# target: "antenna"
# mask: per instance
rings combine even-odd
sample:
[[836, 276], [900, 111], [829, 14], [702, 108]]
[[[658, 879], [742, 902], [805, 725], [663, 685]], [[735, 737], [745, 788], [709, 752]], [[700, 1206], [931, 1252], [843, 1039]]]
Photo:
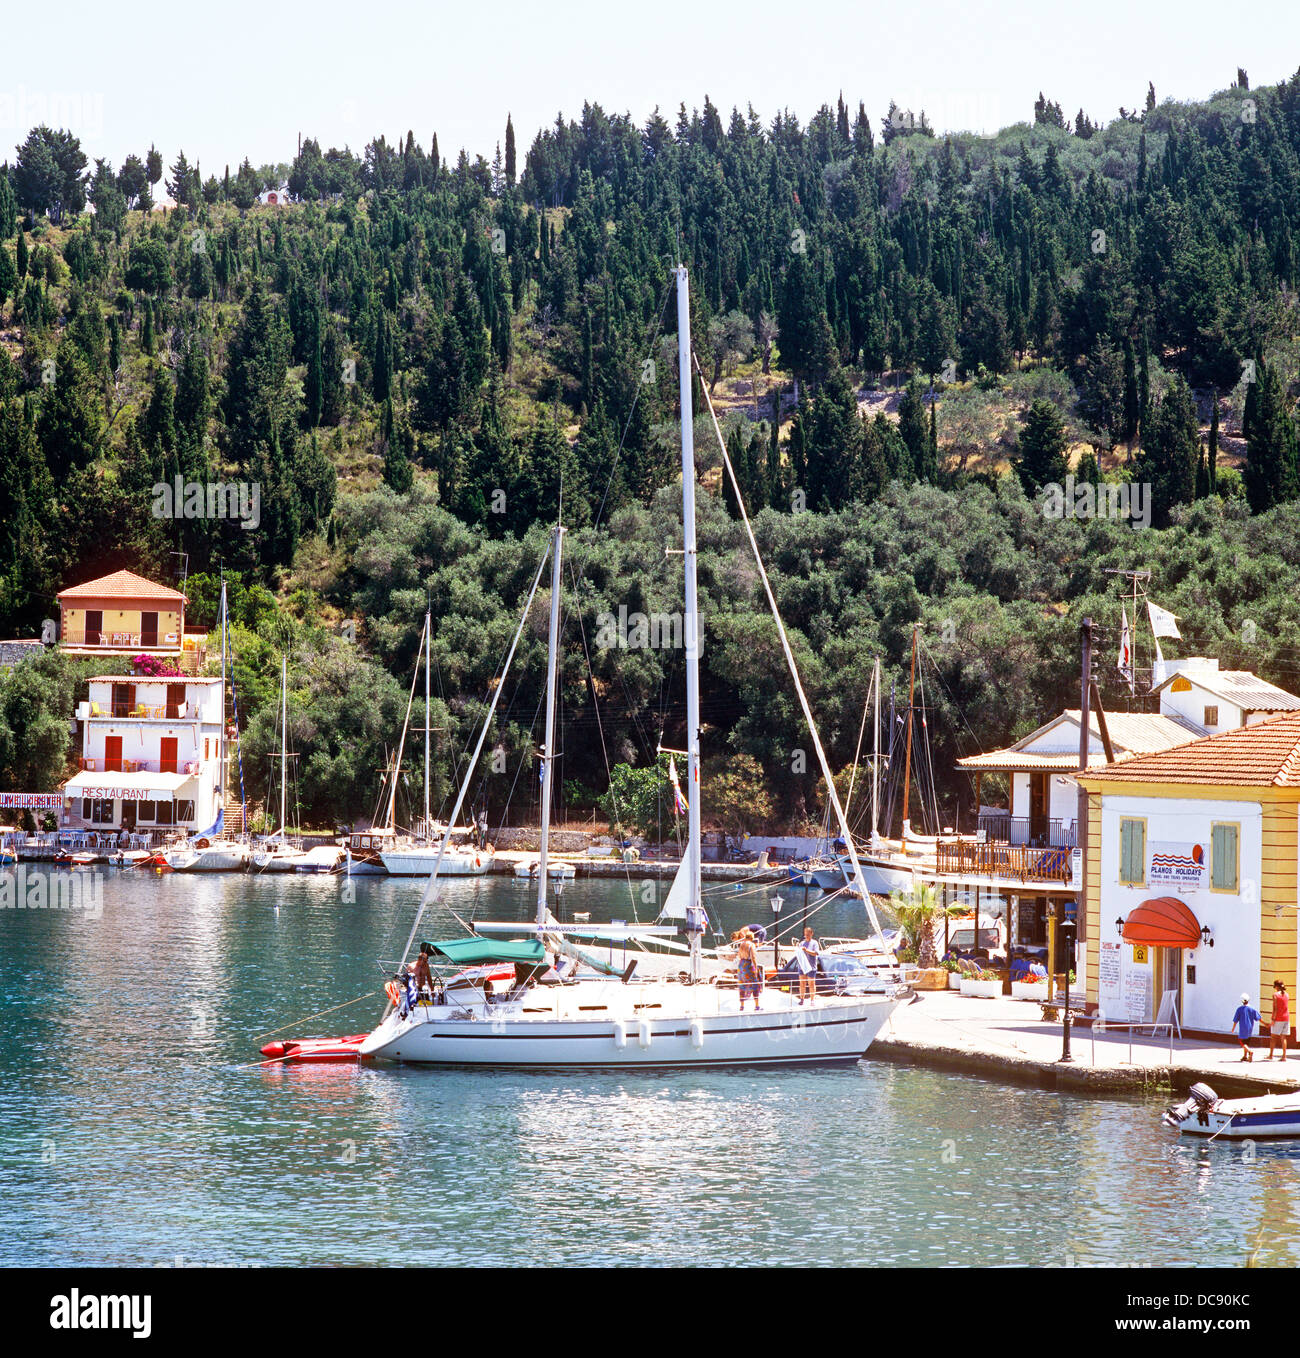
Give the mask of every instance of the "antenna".
[[[1138, 598], [1139, 582], [1145, 583], [1150, 581], [1153, 573], [1148, 569], [1104, 568], [1104, 573], [1116, 575], [1132, 582], [1132, 594], [1133, 620], [1130, 635], [1130, 643], [1132, 647], [1132, 658], [1130, 668], [1132, 673], [1131, 684], [1131, 695], [1136, 696], [1137, 674]], [[1147, 593], [1143, 588], [1143, 598]]]

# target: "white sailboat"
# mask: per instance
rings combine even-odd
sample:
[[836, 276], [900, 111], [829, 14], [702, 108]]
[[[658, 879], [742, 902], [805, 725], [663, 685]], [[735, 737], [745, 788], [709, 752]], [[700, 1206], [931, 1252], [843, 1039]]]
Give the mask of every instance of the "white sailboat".
[[278, 830], [261, 843], [252, 853], [251, 870], [257, 872], [285, 873], [295, 871], [305, 857], [301, 849], [288, 841], [286, 835], [288, 754], [287, 749], [287, 655], [282, 657], [281, 750], [280, 811]]
[[[431, 614], [426, 612], [424, 631], [425, 716], [424, 769], [424, 823], [427, 840], [385, 846], [378, 853], [389, 875], [428, 877], [439, 860], [440, 846], [434, 836], [439, 828], [431, 815], [431, 787], [430, 768], [432, 727], [430, 715], [431, 703], [430, 679], [431, 659]], [[489, 870], [494, 856], [491, 850], [464, 841], [471, 832], [464, 830], [447, 843], [438, 871], [440, 876], [482, 876]], [[390, 826], [395, 818], [396, 773], [392, 789], [394, 804], [390, 804]]]
[[[220, 756], [221, 760], [217, 818], [213, 825], [182, 843], [162, 852], [168, 866], [176, 871], [245, 871], [251, 859], [251, 849], [247, 843], [224, 836], [224, 817], [229, 761], [225, 738], [223, 733]], [[227, 688], [227, 655], [228, 611], [226, 587], [223, 579], [221, 597], [222, 637], [221, 668], [223, 705]]]
[[[427, 1001], [408, 994], [361, 1043], [360, 1056], [410, 1062], [483, 1066], [558, 1066], [609, 1069], [810, 1063], [859, 1060], [898, 1002], [897, 995], [829, 996], [801, 1006], [792, 993], [767, 990], [750, 1011], [741, 1010], [738, 990], [702, 977], [702, 936], [699, 651], [689, 308], [685, 267], [676, 269], [681, 401], [689, 831], [684, 922], [654, 926], [560, 926], [547, 910], [547, 862], [554, 753], [555, 701], [563, 527], [555, 527], [551, 549], [552, 578], [537, 910], [534, 924], [475, 925], [480, 937], [430, 944], [434, 962], [448, 967], [511, 961], [515, 980], [505, 995], [461, 999], [439, 986]], [[569, 983], [542, 984], [553, 954], [571, 952], [565, 937], [578, 931], [588, 937], [619, 932], [626, 936], [686, 934], [688, 971], [686, 980], [637, 980], [635, 961], [620, 978], [581, 975]], [[812, 721], [762, 563], [758, 563], [807, 720]], [[437, 871], [427, 886], [404, 955], [409, 957]], [[495, 706], [495, 694], [469, 770], [475, 768]], [[812, 741], [831, 781], [815, 726]], [[468, 789], [469, 774], [459, 793], [453, 822]], [[831, 783], [831, 796], [842, 823], [844, 813]]]

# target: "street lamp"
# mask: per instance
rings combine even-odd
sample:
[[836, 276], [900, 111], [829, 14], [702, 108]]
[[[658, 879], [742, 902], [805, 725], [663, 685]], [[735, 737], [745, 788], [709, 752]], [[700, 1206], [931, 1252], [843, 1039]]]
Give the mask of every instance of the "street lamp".
[[771, 898], [771, 907], [773, 914], [773, 931], [774, 965], [778, 971], [780, 966], [779, 957], [779, 918], [783, 903], [782, 899], [778, 893]]
[[1073, 958], [1073, 946], [1075, 938], [1076, 925], [1073, 921], [1063, 920], [1058, 927], [1058, 940], [1064, 953], [1063, 966], [1065, 981], [1065, 1001], [1062, 1012], [1063, 1032], [1062, 1063], [1068, 1063], [1073, 1061], [1070, 1049], [1070, 971]]

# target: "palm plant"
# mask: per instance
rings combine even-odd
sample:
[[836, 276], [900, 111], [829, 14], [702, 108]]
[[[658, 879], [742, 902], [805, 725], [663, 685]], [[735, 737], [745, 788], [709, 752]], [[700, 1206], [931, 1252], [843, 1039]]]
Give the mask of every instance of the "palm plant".
[[944, 913], [937, 899], [934, 886], [918, 882], [906, 893], [894, 892], [891, 898], [892, 908], [909, 943], [917, 949], [919, 966], [923, 969], [934, 968], [938, 963], [934, 934], [934, 924]]

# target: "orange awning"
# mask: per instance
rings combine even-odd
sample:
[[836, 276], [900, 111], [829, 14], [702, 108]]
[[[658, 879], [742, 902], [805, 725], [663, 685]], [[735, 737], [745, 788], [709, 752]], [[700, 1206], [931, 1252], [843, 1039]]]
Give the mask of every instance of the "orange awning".
[[1191, 910], [1177, 897], [1161, 897], [1145, 900], [1129, 914], [1123, 928], [1123, 939], [1131, 943], [1172, 948], [1197, 948], [1202, 943], [1200, 926]]

